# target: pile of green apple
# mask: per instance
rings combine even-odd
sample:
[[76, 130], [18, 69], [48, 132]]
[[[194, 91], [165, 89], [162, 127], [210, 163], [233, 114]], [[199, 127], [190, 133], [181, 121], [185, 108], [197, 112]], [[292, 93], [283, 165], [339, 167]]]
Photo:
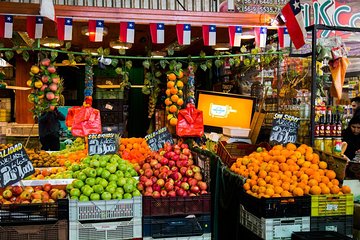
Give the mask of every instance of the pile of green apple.
[[113, 155], [97, 155], [89, 156], [83, 159], [80, 164], [75, 164], [71, 165], [71, 170], [75, 179], [71, 184], [67, 185], [66, 189], [69, 195], [72, 200], [86, 201], [105, 200], [118, 199], [116, 200], [127, 199], [137, 196], [141, 196], [140, 192], [137, 188], [138, 181], [134, 177], [138, 175], [134, 169], [132, 164], [121, 158], [116, 154]]

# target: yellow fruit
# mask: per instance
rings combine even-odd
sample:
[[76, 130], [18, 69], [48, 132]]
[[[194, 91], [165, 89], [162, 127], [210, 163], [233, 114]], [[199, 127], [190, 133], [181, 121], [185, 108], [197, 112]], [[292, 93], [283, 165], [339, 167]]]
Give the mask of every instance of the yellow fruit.
[[41, 88], [43, 85], [44, 84], [40, 81], [36, 81], [34, 85], [36, 89], [37, 88]]
[[28, 87], [31, 87], [32, 84], [32, 80], [28, 80], [26, 83]]
[[183, 91], [182, 90], [178, 90], [178, 93], [177, 93], [179, 96], [183, 96]]
[[170, 123], [171, 126], [176, 126], [178, 121], [177, 118], [173, 117], [174, 118], [171, 118], [169, 123]]
[[183, 78], [184, 74], [182, 70], [180, 70], [178, 75], [177, 78], [179, 79]]
[[35, 74], [39, 73], [40, 70], [38, 66], [34, 65], [31, 67], [31, 71], [34, 75]]
[[167, 76], [168, 80], [171, 81], [175, 81], [176, 79], [176, 75], [173, 73], [169, 73]]
[[167, 84], [167, 88], [171, 89], [172, 88], [176, 85], [175, 84], [173, 81], [168, 81]]
[[179, 82], [178, 80], [176, 84], [178, 88], [183, 88], [184, 84], [183, 82], [179, 80]]
[[171, 101], [175, 103], [179, 100], [179, 97], [176, 95], [172, 95], [171, 97]]
[[168, 113], [167, 118], [168, 121], [175, 117], [173, 114], [169, 114]]
[[30, 103], [34, 103], [34, 95], [33, 94], [29, 94], [28, 96], [28, 100]]

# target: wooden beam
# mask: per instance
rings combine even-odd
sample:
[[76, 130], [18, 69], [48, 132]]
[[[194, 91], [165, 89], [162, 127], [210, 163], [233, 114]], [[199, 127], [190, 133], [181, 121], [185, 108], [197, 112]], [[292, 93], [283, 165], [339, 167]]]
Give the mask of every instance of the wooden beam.
[[[61, 5], [55, 5], [55, 11], [57, 16], [62, 17], [73, 17], [75, 21], [86, 21], [89, 19], [102, 19], [108, 22], [133, 21], [142, 24], [147, 24], [151, 22], [161, 22], [165, 24], [172, 25], [179, 23], [190, 23], [194, 26], [199, 26], [209, 24], [214, 24], [220, 27], [232, 25], [255, 26], [265, 25], [276, 15], [243, 13], [225, 12], [199, 12], [185, 11], [163, 10], [154, 10], [134, 8], [119, 8], [97, 7], [69, 6]], [[0, 14], [29, 15], [38, 15], [40, 7], [39, 4], [18, 3], [6, 2], [0, 2]]]

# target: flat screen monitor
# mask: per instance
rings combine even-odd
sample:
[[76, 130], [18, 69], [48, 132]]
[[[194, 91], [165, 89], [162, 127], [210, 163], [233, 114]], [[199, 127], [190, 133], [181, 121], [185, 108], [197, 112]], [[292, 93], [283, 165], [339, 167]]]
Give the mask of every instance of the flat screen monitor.
[[198, 109], [203, 111], [203, 119], [205, 132], [213, 132], [222, 133], [222, 127], [227, 126], [243, 128], [250, 128], [251, 124], [252, 117], [254, 112], [256, 98], [235, 94], [216, 92], [210, 91], [198, 90], [196, 93], [196, 105]]

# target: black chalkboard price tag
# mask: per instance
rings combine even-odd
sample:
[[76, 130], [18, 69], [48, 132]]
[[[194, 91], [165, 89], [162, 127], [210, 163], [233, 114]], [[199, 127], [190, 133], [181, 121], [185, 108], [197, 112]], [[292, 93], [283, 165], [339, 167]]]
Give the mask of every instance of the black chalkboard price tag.
[[34, 173], [35, 171], [29, 158], [21, 143], [19, 143], [0, 151], [0, 187], [5, 187], [13, 184], [17, 182]]
[[114, 154], [117, 153], [118, 139], [118, 138], [117, 134], [113, 133], [105, 133], [101, 134], [92, 134], [88, 135], [88, 154], [89, 156], [97, 154], [102, 155], [110, 154]]
[[285, 114], [276, 113], [273, 120], [271, 133], [270, 134], [270, 143], [274, 145], [276, 144], [280, 144], [295, 143], [297, 139], [298, 129], [300, 119], [297, 117]]
[[153, 151], [157, 151], [162, 148], [163, 148], [165, 143], [168, 142], [172, 144], [174, 143], [173, 140], [172, 136], [166, 127], [165, 127], [145, 136], [145, 139], [148, 145]]

